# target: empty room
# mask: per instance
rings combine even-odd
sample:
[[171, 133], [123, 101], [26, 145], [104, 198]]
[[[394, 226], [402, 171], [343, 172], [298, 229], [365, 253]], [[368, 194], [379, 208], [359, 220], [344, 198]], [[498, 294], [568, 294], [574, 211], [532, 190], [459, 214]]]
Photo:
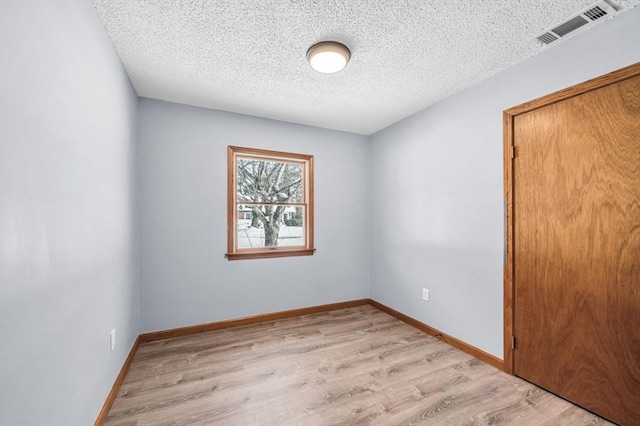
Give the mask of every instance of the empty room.
[[0, 426], [168, 425], [640, 425], [640, 0], [487, 1], [431, 0], [0, 0]]

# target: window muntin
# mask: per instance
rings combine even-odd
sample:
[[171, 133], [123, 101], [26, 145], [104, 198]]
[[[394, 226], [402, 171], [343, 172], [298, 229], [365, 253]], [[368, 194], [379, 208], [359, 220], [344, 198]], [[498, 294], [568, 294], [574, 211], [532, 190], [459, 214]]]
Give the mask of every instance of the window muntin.
[[308, 155], [235, 147], [229, 146], [228, 151], [228, 249], [227, 256], [230, 260], [251, 258], [293, 256], [313, 254], [313, 157]]

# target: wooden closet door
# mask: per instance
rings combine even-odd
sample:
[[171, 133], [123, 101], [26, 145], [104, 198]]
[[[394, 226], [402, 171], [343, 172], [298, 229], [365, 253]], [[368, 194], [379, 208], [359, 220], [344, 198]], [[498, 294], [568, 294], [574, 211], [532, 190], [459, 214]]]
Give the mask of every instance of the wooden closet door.
[[513, 354], [515, 374], [600, 415], [623, 425], [640, 425], [640, 76], [636, 76], [514, 117], [513, 138], [517, 153], [513, 161], [514, 333], [516, 344]]

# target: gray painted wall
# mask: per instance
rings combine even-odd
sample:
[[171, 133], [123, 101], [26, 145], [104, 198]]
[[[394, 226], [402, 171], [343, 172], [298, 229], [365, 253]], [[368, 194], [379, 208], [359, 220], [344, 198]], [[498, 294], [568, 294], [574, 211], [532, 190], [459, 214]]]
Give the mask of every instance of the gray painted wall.
[[[368, 266], [369, 250], [367, 233], [368, 179], [368, 138], [358, 135], [145, 99], [140, 99], [138, 115], [140, 216], [141, 308], [142, 330], [151, 331], [368, 297]], [[227, 145], [269, 149], [315, 155], [315, 255], [289, 258], [228, 261], [224, 257], [227, 241]]]
[[[636, 8], [558, 45], [471, 88], [372, 136], [371, 141], [371, 202], [376, 208], [371, 210], [371, 272], [370, 295], [374, 299], [496, 356], [502, 358], [503, 306], [503, 232], [502, 110], [640, 61], [640, 8]], [[420, 292], [423, 287], [431, 289], [431, 302], [422, 302]]]
[[[136, 98], [127, 77], [90, 1], [49, 2], [1, 1], [0, 6], [0, 392], [0, 425], [92, 425], [139, 331], [139, 288], [137, 284], [133, 176]], [[109, 331], [117, 328], [117, 350], [109, 352]]]

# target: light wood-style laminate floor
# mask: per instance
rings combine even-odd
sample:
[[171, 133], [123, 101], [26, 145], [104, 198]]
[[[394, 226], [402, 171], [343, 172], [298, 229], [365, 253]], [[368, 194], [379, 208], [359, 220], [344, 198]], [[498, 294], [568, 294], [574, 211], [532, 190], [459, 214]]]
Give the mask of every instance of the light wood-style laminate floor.
[[611, 425], [602, 419], [522, 380], [504, 373], [368, 305], [242, 327], [211, 332], [147, 343], [140, 346], [106, 422], [108, 426], [217, 425], [526, 425]]

